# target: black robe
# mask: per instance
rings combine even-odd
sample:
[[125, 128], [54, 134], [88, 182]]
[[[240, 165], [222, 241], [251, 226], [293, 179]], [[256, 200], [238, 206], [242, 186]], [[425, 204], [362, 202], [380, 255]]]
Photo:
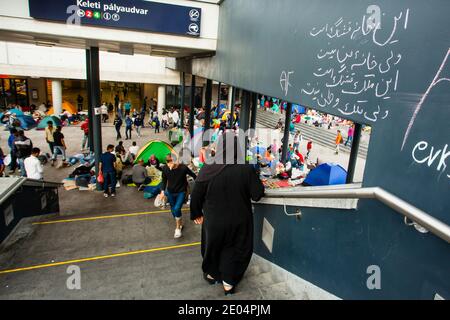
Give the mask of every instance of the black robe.
[[204, 215], [204, 220], [202, 231], [202, 241], [201, 250], [203, 258], [202, 270], [217, 280], [222, 281], [234, 286], [241, 280], [250, 262], [253, 252], [253, 221], [251, 200], [258, 201], [264, 196], [264, 186], [251, 165], [230, 165], [225, 167], [214, 177], [210, 180], [205, 182], [196, 182], [191, 195], [191, 219], [193, 220]]

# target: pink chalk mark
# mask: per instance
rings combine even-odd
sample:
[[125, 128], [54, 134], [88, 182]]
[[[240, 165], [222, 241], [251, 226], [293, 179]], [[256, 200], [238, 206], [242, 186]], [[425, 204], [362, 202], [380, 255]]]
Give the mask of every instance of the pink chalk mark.
[[450, 55], [450, 48], [449, 48], [445, 57], [438, 71], [429, 87], [425, 93], [422, 97], [419, 103], [416, 108], [406, 131], [401, 149], [402, 150], [403, 150], [410, 133], [411, 129], [412, 129], [417, 116], [423, 104], [427, 98], [431, 91], [436, 85], [442, 81], [449, 81], [450, 83], [450, 78], [439, 78], [441, 73], [445, 66]]

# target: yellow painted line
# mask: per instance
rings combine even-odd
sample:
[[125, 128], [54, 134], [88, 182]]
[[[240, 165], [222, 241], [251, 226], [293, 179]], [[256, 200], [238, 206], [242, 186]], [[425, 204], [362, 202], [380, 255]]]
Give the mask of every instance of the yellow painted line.
[[171, 250], [182, 248], [192, 247], [197, 246], [201, 244], [201, 242], [196, 242], [194, 243], [157, 248], [143, 250], [126, 252], [100, 256], [65, 261], [47, 264], [44, 264], [27, 267], [5, 270], [1, 270], [0, 274], [6, 274], [32, 270], [47, 268], [65, 265], [72, 264], [87, 262], [110, 259], [113, 258], [129, 256], [134, 255], [148, 253]]
[[[135, 213], [125, 214], [109, 215], [92, 217], [84, 218], [80, 218], [68, 219], [51, 221], [35, 222], [31, 224], [36, 225], [46, 225], [51, 224], [66, 223], [84, 221], [92, 221], [96, 220], [109, 219], [126, 217], [130, 217], [148, 215], [156, 214], [161, 213], [169, 213], [172, 211], [168, 210], [163, 210], [161, 211], [155, 211], [147, 212]], [[182, 209], [183, 212], [189, 211], [189, 209]]]

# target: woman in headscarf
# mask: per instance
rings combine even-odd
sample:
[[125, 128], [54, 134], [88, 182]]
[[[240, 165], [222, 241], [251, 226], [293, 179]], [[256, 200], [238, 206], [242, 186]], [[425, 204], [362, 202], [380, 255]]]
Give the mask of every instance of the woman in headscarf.
[[[220, 136], [216, 150], [212, 150], [206, 165], [201, 170], [195, 184], [191, 197], [191, 219], [197, 224], [202, 224], [202, 240], [201, 251], [203, 258], [202, 266], [204, 279], [211, 284], [222, 282], [226, 295], [234, 293], [236, 285], [240, 282], [250, 262], [253, 252], [253, 221], [251, 200], [258, 201], [264, 196], [264, 188], [252, 165], [237, 163], [244, 163], [244, 155], [240, 153], [234, 133], [230, 132]], [[226, 151], [227, 141], [232, 142]], [[230, 150], [232, 145], [235, 150]]]
[[162, 171], [162, 169], [160, 165], [160, 161], [157, 159], [155, 155], [151, 155], [151, 156], [148, 161], [148, 164], [150, 167], [153, 166], [160, 171]]

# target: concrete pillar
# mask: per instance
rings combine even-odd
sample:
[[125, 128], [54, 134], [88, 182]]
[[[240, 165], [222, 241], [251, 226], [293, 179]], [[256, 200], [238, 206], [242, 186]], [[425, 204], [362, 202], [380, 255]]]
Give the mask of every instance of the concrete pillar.
[[52, 80], [52, 102], [54, 113], [54, 115], [59, 116], [62, 112], [62, 81], [60, 80]]
[[358, 123], [355, 123], [355, 128], [353, 138], [353, 140], [351, 144], [351, 151], [348, 168], [347, 171], [347, 179], [346, 184], [350, 184], [354, 182], [354, 178], [359, 149], [361, 136], [362, 129], [362, 125]]
[[165, 85], [162, 85], [158, 86], [158, 91], [157, 108], [159, 117], [163, 116], [162, 115], [163, 109], [165, 107], [166, 101], [166, 87]]
[[192, 139], [193, 136], [194, 130], [194, 125], [195, 117], [194, 119], [195, 113], [195, 102], [196, 82], [196, 76], [194, 75], [192, 75], [191, 79], [191, 83], [190, 102], [190, 106], [189, 125], [189, 131]]
[[288, 110], [287, 108], [285, 119], [285, 125], [283, 139], [283, 144], [281, 162], [282, 160], [283, 165], [287, 165], [286, 164], [289, 159], [287, 157], [289, 140], [290, 136], [290, 128], [291, 120], [292, 108], [292, 104], [288, 102], [287, 106]]
[[234, 88], [231, 86], [229, 86], [228, 93], [228, 108], [231, 110], [233, 102], [233, 94]]

